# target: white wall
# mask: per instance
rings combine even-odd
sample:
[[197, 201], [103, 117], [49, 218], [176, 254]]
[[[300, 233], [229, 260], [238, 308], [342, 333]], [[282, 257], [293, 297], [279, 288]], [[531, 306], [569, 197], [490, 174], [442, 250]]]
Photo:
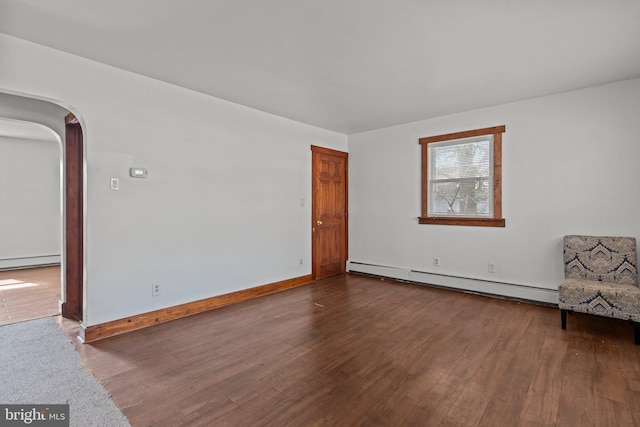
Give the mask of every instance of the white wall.
[[[0, 92], [0, 118], [5, 118], [24, 121], [41, 124], [51, 129], [64, 141], [65, 133], [65, 126], [64, 119], [69, 112], [58, 105], [43, 100], [24, 97]], [[0, 80], [4, 73], [0, 72]]]
[[[85, 135], [87, 188], [86, 213], [86, 283], [84, 324], [88, 326], [136, 314], [310, 273], [311, 163], [310, 144], [345, 150], [347, 146], [346, 136], [305, 125], [144, 77], [8, 36], [0, 34], [0, 49], [3, 53], [3, 71], [0, 75], [0, 90], [36, 95], [61, 102], [81, 118]], [[133, 166], [146, 167], [150, 173], [147, 179], [128, 178], [128, 169]], [[121, 191], [109, 191], [110, 177], [120, 178]], [[151, 297], [151, 283], [160, 283], [161, 296]], [[300, 198], [306, 198], [305, 208], [300, 206]]]
[[[444, 285], [553, 302], [553, 297], [539, 297], [516, 285], [555, 290], [563, 277], [562, 236], [568, 234], [620, 235], [640, 237], [640, 166], [640, 79], [636, 79], [438, 118], [349, 136], [350, 174], [350, 258], [355, 270], [368, 269], [354, 263], [363, 263], [394, 268], [382, 269], [378, 273]], [[418, 139], [422, 137], [506, 124], [506, 132], [503, 137], [503, 211], [507, 228], [467, 227], [417, 224], [420, 213], [420, 150]], [[498, 268], [495, 274], [488, 273], [487, 262], [494, 262]], [[433, 267], [432, 257], [440, 257], [440, 267]], [[448, 275], [481, 281], [460, 280], [438, 275]], [[421, 274], [411, 270], [437, 274]]]
[[56, 142], [0, 137], [0, 268], [7, 268], [38, 264], [44, 262], [59, 262], [61, 249], [60, 167], [60, 145]]

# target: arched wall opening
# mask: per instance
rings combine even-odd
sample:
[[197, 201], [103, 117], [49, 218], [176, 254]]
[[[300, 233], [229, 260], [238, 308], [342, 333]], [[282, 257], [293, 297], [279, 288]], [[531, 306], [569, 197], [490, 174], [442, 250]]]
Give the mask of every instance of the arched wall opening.
[[[0, 90], [0, 126], [4, 123], [4, 127], [0, 128], [0, 134], [12, 132], [10, 123], [19, 123], [30, 128], [32, 133], [39, 129], [42, 135], [48, 134], [59, 146], [59, 193], [60, 218], [58, 222], [60, 260], [61, 268], [61, 297], [59, 310], [65, 317], [83, 319], [86, 304], [84, 297], [85, 279], [84, 226], [86, 207], [84, 203], [85, 197], [85, 166], [83, 130], [80, 117], [62, 103], [28, 94], [22, 94]], [[73, 116], [72, 126], [76, 132], [73, 159], [68, 159], [69, 149], [67, 141], [69, 124], [65, 119]], [[77, 202], [70, 219], [70, 210], [68, 209], [70, 197]], [[47, 261], [35, 259], [31, 265], [41, 265]], [[70, 236], [74, 243], [70, 250]], [[73, 169], [73, 173], [69, 174], [69, 169]]]

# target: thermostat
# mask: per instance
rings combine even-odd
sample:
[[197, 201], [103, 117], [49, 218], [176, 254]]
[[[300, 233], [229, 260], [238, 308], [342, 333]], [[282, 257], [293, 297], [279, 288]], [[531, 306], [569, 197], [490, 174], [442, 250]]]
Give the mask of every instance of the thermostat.
[[136, 178], [146, 178], [147, 176], [147, 169], [141, 168], [131, 168], [130, 171], [130, 176]]

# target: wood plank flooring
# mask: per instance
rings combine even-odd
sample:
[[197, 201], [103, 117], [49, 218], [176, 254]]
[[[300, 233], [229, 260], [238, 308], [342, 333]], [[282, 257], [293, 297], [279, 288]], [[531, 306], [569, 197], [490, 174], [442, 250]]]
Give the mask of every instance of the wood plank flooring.
[[0, 325], [14, 323], [59, 314], [58, 305], [61, 296], [61, 278], [59, 265], [36, 268], [0, 271]]
[[[556, 426], [640, 426], [640, 346], [634, 346], [632, 327], [626, 322], [578, 314], [569, 317], [567, 331], [561, 330], [559, 309], [353, 275], [341, 276], [90, 344], [83, 345], [74, 340], [87, 368], [101, 381], [133, 426]], [[77, 323], [59, 317], [61, 326], [69, 336], [77, 335]]]

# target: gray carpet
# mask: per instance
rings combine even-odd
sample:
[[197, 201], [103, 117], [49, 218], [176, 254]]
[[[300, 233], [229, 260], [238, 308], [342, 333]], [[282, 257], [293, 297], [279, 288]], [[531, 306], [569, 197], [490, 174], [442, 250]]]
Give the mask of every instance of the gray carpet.
[[128, 421], [112, 401], [106, 391], [85, 369], [73, 345], [64, 334], [52, 317], [0, 326], [0, 404], [70, 404], [70, 426], [85, 427], [89, 426], [110, 427], [129, 426]]

